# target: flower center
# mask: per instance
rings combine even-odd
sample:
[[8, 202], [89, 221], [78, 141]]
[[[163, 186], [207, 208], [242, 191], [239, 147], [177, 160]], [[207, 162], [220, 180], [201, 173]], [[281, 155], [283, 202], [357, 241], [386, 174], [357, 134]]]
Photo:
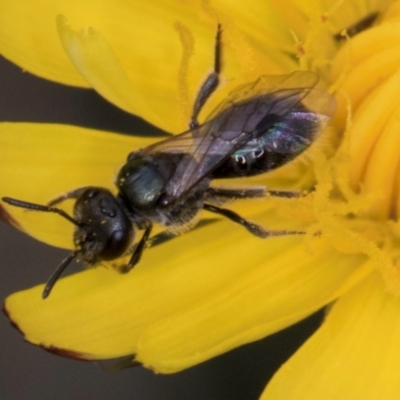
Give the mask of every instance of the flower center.
[[400, 87], [400, 5], [396, 1], [388, 10], [376, 26], [362, 32], [351, 38], [347, 38], [346, 42], [336, 55], [332, 67], [332, 81], [337, 83], [337, 96], [338, 108], [333, 123], [339, 132], [343, 132], [342, 142], [340, 148], [333, 159], [316, 167], [318, 184], [315, 194], [316, 201], [314, 205], [321, 229], [331, 240], [331, 244], [342, 252], [361, 252], [367, 255], [372, 268], [376, 268], [380, 271], [388, 289], [396, 295], [400, 295], [400, 178]]
[[[334, 122], [343, 129], [348, 116], [348, 152], [350, 156], [349, 174], [350, 184], [353, 190], [374, 197], [374, 202], [367, 214], [377, 220], [398, 219], [400, 212], [399, 180], [400, 164], [400, 107], [398, 100], [400, 96], [400, 48], [398, 39], [400, 35], [400, 6], [395, 2], [382, 19], [379, 25], [363, 32], [348, 41], [335, 58], [333, 68], [334, 79], [343, 79], [338, 96], [338, 113]], [[347, 112], [350, 108], [350, 118]]]

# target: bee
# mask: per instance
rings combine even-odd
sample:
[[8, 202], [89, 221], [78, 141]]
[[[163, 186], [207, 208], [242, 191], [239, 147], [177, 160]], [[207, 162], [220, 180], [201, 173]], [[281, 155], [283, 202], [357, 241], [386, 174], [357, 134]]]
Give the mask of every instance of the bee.
[[[204, 104], [218, 85], [220, 72], [221, 30], [219, 26], [216, 41], [214, 70], [202, 85], [194, 105], [188, 131], [130, 153], [116, 178], [117, 195], [102, 187], [83, 187], [64, 194], [45, 206], [6, 197], [2, 200], [10, 205], [39, 211], [57, 213], [75, 225], [74, 238], [75, 250], [65, 259], [48, 280], [41, 297], [47, 298], [55, 283], [72, 260], [78, 258], [91, 267], [102, 262], [117, 259], [129, 252], [136, 230], [145, 231], [134, 248], [128, 264], [122, 268], [123, 272], [131, 270], [140, 260], [155, 223], [164, 226], [168, 231], [176, 233], [188, 228], [200, 211], [205, 210], [222, 216], [240, 225], [259, 238], [304, 233], [299, 231], [271, 231], [242, 217], [233, 211], [222, 207], [223, 203], [233, 200], [265, 197], [267, 189], [260, 186], [238, 189], [210, 186], [216, 179], [254, 176], [273, 170], [295, 158], [309, 147], [321, 133], [323, 127], [335, 111], [335, 99], [327, 92], [314, 88], [318, 81], [318, 75], [310, 71], [298, 71], [288, 75], [262, 76], [254, 82], [237, 87], [212, 113], [203, 124], [198, 123], [197, 117]], [[54, 206], [68, 199], [75, 199], [73, 216]], [[269, 191], [273, 196], [292, 196], [289, 192]]]

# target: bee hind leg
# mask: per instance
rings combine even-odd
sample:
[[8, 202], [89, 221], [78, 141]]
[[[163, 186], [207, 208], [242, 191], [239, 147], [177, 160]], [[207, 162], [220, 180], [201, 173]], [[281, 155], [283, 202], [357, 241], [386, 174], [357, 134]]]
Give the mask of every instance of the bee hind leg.
[[300, 191], [289, 191], [273, 190], [269, 190], [264, 186], [252, 186], [254, 187], [235, 188], [213, 187], [209, 187], [206, 191], [205, 196], [205, 200], [215, 204], [219, 205], [232, 200], [248, 199], [263, 198], [269, 195], [274, 197], [291, 198], [295, 198], [300, 197], [305, 195], [305, 193]]
[[230, 201], [244, 199], [263, 198], [267, 195], [267, 190], [265, 186], [253, 186], [255, 187], [239, 188], [208, 187], [205, 193], [205, 201], [209, 202], [216, 205], [221, 205]]
[[208, 204], [204, 204], [203, 207], [206, 210], [223, 216], [227, 218], [236, 223], [241, 225], [254, 235], [261, 238], [266, 238], [276, 236], [296, 235], [301, 234], [306, 234], [302, 231], [292, 231], [284, 230], [270, 231], [265, 229], [261, 226], [257, 224], [251, 222], [245, 219], [238, 214], [231, 210], [223, 208]]
[[288, 191], [272, 190], [268, 190], [268, 194], [275, 197], [292, 198], [301, 197], [305, 195], [307, 193], [300, 191]]
[[197, 118], [202, 108], [208, 99], [216, 89], [219, 84], [219, 77], [221, 70], [221, 63], [222, 53], [221, 38], [222, 30], [221, 25], [218, 25], [216, 37], [215, 47], [214, 54], [214, 65], [213, 72], [209, 74], [205, 81], [203, 83], [196, 97], [191, 118], [189, 124], [189, 129], [196, 129], [199, 125]]

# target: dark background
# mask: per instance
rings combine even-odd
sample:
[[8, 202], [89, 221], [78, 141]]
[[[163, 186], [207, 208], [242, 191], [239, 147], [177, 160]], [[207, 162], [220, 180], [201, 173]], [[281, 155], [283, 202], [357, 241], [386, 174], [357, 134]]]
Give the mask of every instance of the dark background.
[[[157, 375], [139, 366], [117, 372], [105, 372], [95, 364], [64, 359], [24, 342], [22, 337], [9, 323], [6, 317], [0, 314], [0, 400], [46, 399], [69, 400], [91, 399], [180, 400], [256, 400], [267, 382], [279, 367], [319, 325], [322, 317], [320, 313], [291, 328], [258, 342], [247, 345], [195, 367], [174, 375]], [[157, 134], [157, 130], [112, 106], [92, 91], [72, 88], [47, 82], [22, 71], [0, 57], [0, 121], [52, 122], [65, 123], [126, 133], [146, 133]], [[34, 240], [0, 222], [0, 298], [3, 299], [12, 292], [44, 282], [66, 253]]]

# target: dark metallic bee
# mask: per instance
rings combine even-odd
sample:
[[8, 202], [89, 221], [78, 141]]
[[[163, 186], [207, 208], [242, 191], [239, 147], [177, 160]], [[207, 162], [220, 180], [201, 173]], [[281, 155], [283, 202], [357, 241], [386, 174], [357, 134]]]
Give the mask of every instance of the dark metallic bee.
[[[246, 220], [233, 211], [219, 206], [228, 200], [262, 197], [266, 195], [266, 187], [235, 189], [209, 186], [214, 179], [257, 175], [274, 169], [295, 158], [312, 144], [320, 133], [324, 124], [333, 115], [335, 104], [332, 95], [314, 88], [319, 78], [314, 72], [305, 71], [279, 76], [263, 76], [253, 83], [240, 86], [214, 111], [204, 124], [197, 123], [197, 116], [209, 96], [217, 88], [220, 69], [220, 29], [218, 29], [214, 71], [203, 84], [196, 101], [190, 124], [190, 130], [129, 154], [126, 164], [121, 169], [116, 180], [118, 192], [116, 197], [108, 189], [97, 187], [84, 187], [65, 194], [44, 206], [8, 198], [2, 200], [9, 204], [34, 210], [58, 213], [76, 225], [74, 236], [75, 250], [57, 269], [48, 281], [43, 293], [43, 298], [47, 297], [58, 278], [71, 261], [78, 257], [89, 265], [95, 265], [103, 261], [116, 259], [127, 253], [134, 239], [135, 227], [145, 232], [135, 247], [131, 259], [123, 271], [128, 271], [138, 263], [155, 223], [164, 226], [171, 232], [178, 232], [187, 227], [202, 209], [219, 214], [241, 225], [254, 235], [263, 238], [282, 235], [303, 233], [298, 231], [269, 231], [258, 225]], [[76, 199], [72, 217], [54, 206], [67, 199]], [[271, 191], [273, 195], [287, 196], [291, 193]]]

